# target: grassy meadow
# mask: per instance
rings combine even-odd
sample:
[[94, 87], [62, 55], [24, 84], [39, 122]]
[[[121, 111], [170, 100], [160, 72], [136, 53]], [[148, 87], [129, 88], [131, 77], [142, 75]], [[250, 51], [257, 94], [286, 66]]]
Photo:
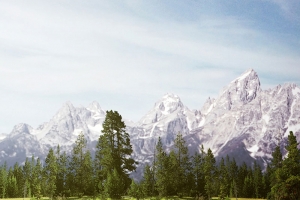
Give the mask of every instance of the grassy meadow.
[[[161, 198], [160, 200], [194, 200], [194, 198], [190, 197], [185, 197], [181, 198], [174, 196], [175, 197]], [[74, 197], [69, 197], [68, 200], [93, 200], [93, 198], [91, 197], [84, 197], [80, 198]], [[33, 198], [5, 198], [1, 200], [33, 200]], [[246, 198], [245, 198], [237, 198], [239, 200], [266, 200], [264, 199]], [[122, 199], [127, 200], [136, 200], [136, 198], [133, 198], [127, 196], [122, 198]], [[144, 200], [155, 200], [159, 198], [154, 197], [152, 198], [144, 198]], [[49, 200], [49, 198], [48, 197], [44, 197], [40, 200]], [[218, 197], [213, 197], [212, 200], [218, 200]], [[231, 198], [229, 199], [232, 200], [236, 200], [236, 198]], [[96, 200], [101, 200], [100, 198], [96, 198]], [[109, 197], [107, 200], [111, 200]]]

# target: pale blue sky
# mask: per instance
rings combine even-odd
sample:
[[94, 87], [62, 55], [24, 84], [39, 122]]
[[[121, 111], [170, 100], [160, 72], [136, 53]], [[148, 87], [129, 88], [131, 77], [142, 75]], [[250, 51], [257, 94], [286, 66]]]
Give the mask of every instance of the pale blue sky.
[[103, 1], [54, 0], [50, 1], [11, 1], [0, 0], [0, 89], [1, 93], [0, 104], [0, 133], [9, 133], [16, 124], [23, 122], [35, 127], [51, 118], [66, 101], [70, 101], [76, 106], [86, 106], [96, 99], [104, 110], [118, 110], [123, 117], [135, 121], [139, 120], [165, 93], [174, 93], [180, 96], [183, 103], [191, 109], [200, 109], [208, 97], [217, 97], [222, 88], [249, 68], [253, 68], [258, 74], [264, 89], [288, 82], [300, 83], [300, 0], [251, 0], [247, 1], [235, 0], [224, 1], [168, 0], [141, 1], [137, 0]]

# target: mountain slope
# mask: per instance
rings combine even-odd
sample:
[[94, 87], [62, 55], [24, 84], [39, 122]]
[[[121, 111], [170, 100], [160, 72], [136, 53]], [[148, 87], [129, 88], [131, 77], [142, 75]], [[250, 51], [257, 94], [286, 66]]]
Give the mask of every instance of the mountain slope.
[[[214, 154], [219, 157], [228, 155], [235, 156], [238, 163], [245, 162], [251, 164], [253, 160], [257, 160], [262, 164], [266, 164], [270, 158], [272, 152], [276, 145], [282, 144], [282, 151], [285, 144], [287, 135], [291, 129], [300, 140], [300, 88], [294, 84], [279, 85], [273, 89], [261, 90], [260, 81], [256, 72], [250, 69], [224, 87], [217, 98], [209, 98], [200, 110], [191, 110], [185, 106], [178, 96], [173, 94], [167, 94], [155, 103], [153, 108], [136, 123], [124, 119], [127, 126], [127, 130], [130, 135], [134, 152], [133, 156], [140, 164], [137, 170], [137, 174], [142, 174], [143, 164], [152, 162], [155, 146], [159, 136], [167, 152], [172, 148], [173, 142], [179, 132], [183, 135], [192, 154], [200, 149], [202, 143], [206, 149], [211, 148]], [[105, 112], [96, 101], [85, 107], [75, 107], [68, 101], [59, 110], [50, 121], [43, 124], [35, 129], [25, 124], [16, 125], [9, 135], [2, 134], [0, 140], [0, 165], [6, 160], [12, 166], [16, 161], [21, 162], [32, 155], [44, 158], [50, 147], [54, 147], [59, 144], [62, 150], [70, 152], [79, 132], [84, 132], [90, 150], [94, 152], [95, 144], [101, 134], [102, 124], [105, 118]]]

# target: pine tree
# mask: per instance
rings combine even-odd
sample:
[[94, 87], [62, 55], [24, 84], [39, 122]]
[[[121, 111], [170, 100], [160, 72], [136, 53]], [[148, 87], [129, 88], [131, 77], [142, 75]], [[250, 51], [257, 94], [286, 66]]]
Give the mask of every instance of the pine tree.
[[128, 191], [128, 195], [137, 199], [138, 200], [144, 196], [143, 191], [141, 185], [140, 185], [133, 180], [132, 181], [132, 182], [130, 186]]
[[243, 191], [245, 179], [247, 176], [248, 172], [248, 168], [245, 162], [243, 162], [243, 164], [239, 167], [238, 171], [237, 180], [238, 191], [239, 197], [245, 197], [245, 193], [244, 195]]
[[67, 192], [68, 188], [67, 182], [68, 166], [68, 158], [65, 151], [61, 155], [60, 152], [60, 148], [58, 145], [56, 153], [58, 169], [56, 181], [57, 191], [56, 189], [56, 194], [59, 196], [68, 196]]
[[254, 191], [252, 178], [252, 174], [248, 174], [245, 178], [244, 180], [243, 189], [243, 197], [248, 198], [252, 198], [253, 196], [253, 191]]
[[7, 192], [6, 197], [11, 198], [16, 198], [18, 195], [17, 181], [16, 178], [13, 173], [13, 169], [11, 167], [8, 172], [7, 181]]
[[201, 147], [200, 154], [196, 152], [195, 151], [195, 155], [192, 158], [192, 172], [194, 176], [194, 186], [195, 194], [193, 195], [201, 196], [205, 193], [204, 184], [205, 186], [204, 171], [204, 162], [205, 154], [203, 144]]
[[0, 167], [0, 196], [1, 198], [5, 198], [6, 194], [7, 182], [7, 169], [6, 162], [4, 165]]
[[154, 185], [153, 176], [153, 171], [147, 163], [144, 168], [144, 173], [142, 183], [141, 185], [144, 196], [149, 197], [153, 196], [154, 195], [153, 192]]
[[103, 183], [108, 177], [108, 175], [113, 178], [113, 169], [116, 169], [122, 180], [123, 186], [121, 186], [122, 193], [125, 193], [126, 189], [130, 186], [131, 180], [129, 177], [129, 173], [134, 170], [135, 170], [136, 166], [135, 167], [136, 162], [130, 157], [132, 153], [132, 147], [130, 143], [129, 135], [126, 131], [126, 127], [121, 115], [116, 111], [106, 111], [106, 117], [103, 123], [102, 135], [99, 138], [96, 149], [95, 162], [95, 167], [97, 171], [97, 184], [99, 185], [99, 189], [103, 188]]
[[93, 164], [91, 154], [89, 150], [88, 149], [84, 155], [83, 168], [84, 176], [83, 185], [85, 186], [84, 188], [84, 192], [86, 195], [95, 196], [94, 177]]
[[236, 163], [235, 158], [232, 158], [232, 161], [229, 162], [229, 168], [228, 173], [229, 171], [230, 189], [231, 197], [236, 197], [237, 199], [238, 192], [237, 194], [238, 190], [237, 179], [238, 171], [238, 167]]
[[[73, 191], [78, 197], [82, 197], [84, 194], [86, 190], [88, 185], [86, 183], [90, 178], [91, 174], [90, 171], [92, 167], [90, 161], [90, 166], [86, 166], [86, 161], [87, 157], [86, 152], [87, 154], [86, 146], [87, 142], [85, 138], [84, 139], [84, 134], [81, 132], [78, 136], [76, 142], [75, 140], [75, 145], [73, 148], [71, 159], [71, 172], [73, 176], [74, 191]], [[88, 153], [89, 157], [90, 160], [90, 153]]]
[[215, 164], [216, 162], [213, 154], [210, 148], [209, 148], [207, 152], [207, 154], [205, 158], [204, 170], [205, 176], [205, 190], [209, 200], [211, 198], [213, 194], [214, 187], [215, 173]]
[[223, 156], [220, 162], [219, 173], [220, 192], [220, 199], [223, 199], [228, 196], [228, 194], [227, 187], [228, 189], [227, 181], [229, 178], [227, 170], [225, 164], [225, 163]]
[[[166, 157], [165, 168], [165, 174], [167, 177], [166, 181], [167, 193], [169, 195], [177, 195], [181, 196], [180, 191], [183, 188], [180, 188], [180, 177], [182, 177], [182, 173], [180, 171], [180, 166], [178, 160], [178, 158], [174, 150], [171, 150], [170, 154]], [[183, 178], [182, 181], [184, 181]], [[177, 173], [174, 173], [175, 172]]]
[[275, 199], [297, 199], [300, 195], [300, 150], [297, 148], [298, 144], [296, 138], [296, 136], [294, 136], [293, 132], [290, 131], [290, 133], [288, 137], [288, 144], [286, 147], [287, 152], [288, 150], [288, 154], [287, 158], [282, 161], [282, 167], [277, 168], [275, 172], [275, 183], [271, 189], [271, 195], [275, 197]]
[[104, 191], [107, 196], [113, 199], [120, 199], [122, 194], [123, 194], [124, 183], [122, 178], [118, 172], [116, 168], [114, 168], [112, 172], [110, 172], [107, 176], [107, 178], [104, 184]]
[[156, 181], [155, 185], [160, 197], [164, 197], [167, 196], [168, 192], [168, 174], [166, 173], [167, 171], [168, 157], [164, 150], [163, 149], [162, 143], [160, 137], [157, 143], [156, 148], [155, 166], [155, 181]]
[[24, 183], [23, 187], [24, 197], [31, 197], [31, 183], [32, 167], [32, 163], [28, 160], [30, 159], [26, 158], [25, 163], [23, 167], [23, 171]]
[[21, 197], [23, 197], [24, 183], [24, 181], [25, 183], [23, 174], [22, 169], [22, 168], [23, 167], [19, 166], [18, 162], [16, 162], [13, 168], [13, 173], [16, 178], [18, 191], [18, 195], [16, 196]]
[[32, 192], [35, 198], [40, 199], [42, 197], [41, 192], [42, 173], [42, 167], [39, 157], [36, 162], [36, 164], [33, 169], [32, 176]]
[[256, 162], [255, 160], [254, 164], [253, 179], [253, 181], [255, 194], [255, 198], [259, 198], [261, 197], [262, 189], [262, 172], [260, 167]]
[[52, 148], [49, 151], [47, 156], [45, 160], [45, 165], [43, 170], [43, 174], [45, 181], [46, 192], [49, 198], [52, 200], [54, 193], [55, 195], [56, 189], [56, 181], [57, 173], [58, 169], [57, 168], [56, 157]]
[[188, 149], [183, 138], [181, 133], [178, 133], [175, 140], [174, 147], [175, 156], [177, 161], [177, 165], [172, 165], [174, 166], [177, 173], [174, 174], [177, 174], [176, 180], [174, 180], [175, 185], [174, 186], [175, 188], [177, 193], [183, 193], [183, 192], [187, 193], [191, 188], [188, 188], [189, 186], [187, 178], [188, 178], [188, 174], [190, 170], [191, 166], [189, 160]]

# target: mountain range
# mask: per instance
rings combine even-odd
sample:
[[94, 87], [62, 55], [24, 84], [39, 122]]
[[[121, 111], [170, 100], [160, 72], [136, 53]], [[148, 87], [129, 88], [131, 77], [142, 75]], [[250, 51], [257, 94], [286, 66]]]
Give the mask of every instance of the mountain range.
[[[238, 164], [245, 162], [250, 165], [255, 160], [264, 167], [270, 161], [272, 152], [278, 144], [285, 154], [284, 148], [289, 131], [293, 131], [299, 142], [300, 136], [300, 87], [291, 83], [277, 86], [271, 89], [262, 90], [258, 74], [251, 68], [224, 87], [217, 98], [208, 98], [201, 109], [191, 110], [183, 104], [179, 96], [172, 94], [167, 94], [155, 103], [153, 108], [137, 122], [124, 119], [131, 141], [133, 149], [133, 157], [140, 163], [135, 174], [141, 174], [144, 164], [152, 162], [156, 143], [160, 136], [166, 151], [170, 151], [174, 143], [174, 139], [179, 132], [183, 135], [191, 155], [200, 150], [202, 144], [206, 150], [210, 148], [217, 158], [228, 156], [234, 157]], [[93, 153], [102, 128], [106, 113], [97, 102], [92, 102], [88, 107], [74, 107], [71, 102], [66, 102], [58, 111], [49, 122], [45, 122], [35, 129], [26, 123], [17, 124], [9, 134], [0, 134], [0, 165], [6, 161], [9, 167], [16, 162], [23, 163], [26, 157], [36, 156], [44, 159], [48, 152], [49, 148], [60, 145], [61, 151], [71, 152], [74, 143], [79, 133], [83, 132], [87, 141], [88, 147]]]

